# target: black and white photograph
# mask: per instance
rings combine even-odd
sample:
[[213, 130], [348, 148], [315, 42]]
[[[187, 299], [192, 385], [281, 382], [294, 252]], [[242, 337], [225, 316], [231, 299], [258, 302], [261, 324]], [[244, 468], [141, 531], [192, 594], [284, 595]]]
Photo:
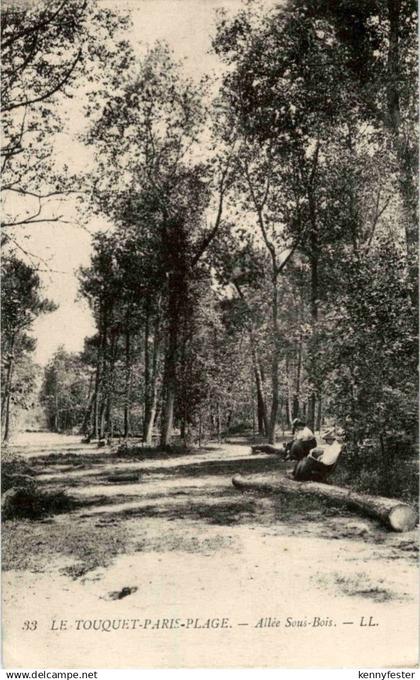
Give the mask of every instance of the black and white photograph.
[[418, 70], [417, 3], [412, 0], [3, 0], [1, 11], [2, 118], [1, 405], [2, 445], [2, 659], [6, 669], [223, 669], [418, 668], [418, 546]]

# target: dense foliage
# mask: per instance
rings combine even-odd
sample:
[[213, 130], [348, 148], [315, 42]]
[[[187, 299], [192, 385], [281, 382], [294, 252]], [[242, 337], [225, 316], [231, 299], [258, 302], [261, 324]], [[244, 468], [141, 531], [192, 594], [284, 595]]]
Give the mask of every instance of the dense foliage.
[[26, 409], [32, 406], [35, 398], [34, 391], [36, 383], [37, 371], [31, 359], [31, 354], [35, 346], [35, 342], [28, 332], [34, 320], [38, 315], [50, 312], [55, 309], [55, 304], [42, 296], [39, 276], [33, 268], [14, 256], [3, 257], [1, 270], [2, 278], [1, 297], [2, 319], [1, 348], [2, 361], [1, 368], [2, 377], [1, 407], [3, 439], [7, 442], [10, 432], [11, 405]]
[[41, 262], [26, 246], [27, 230], [22, 236], [21, 231], [30, 227], [37, 229], [45, 222], [60, 222], [62, 218], [62, 202], [76, 189], [81, 188], [76, 178], [71, 176], [66, 166], [57, 162], [56, 137], [65, 124], [65, 101], [72, 98], [81, 78], [95, 89], [106, 82], [104, 66], [122, 67], [127, 56], [126, 41], [119, 38], [119, 31], [128, 26], [128, 18], [103, 8], [99, 9], [93, 0], [40, 0], [36, 2], [5, 2], [1, 14], [2, 43], [1, 48], [2, 74], [1, 88], [2, 108], [2, 129], [1, 150], [2, 166], [1, 203], [2, 207], [1, 242], [3, 248], [2, 281], [2, 415], [3, 440], [9, 439], [11, 417], [23, 409], [33, 408], [39, 383], [37, 369], [33, 364], [31, 356], [36, 343], [30, 332], [36, 316], [55, 309], [55, 305], [42, 297], [39, 270]]

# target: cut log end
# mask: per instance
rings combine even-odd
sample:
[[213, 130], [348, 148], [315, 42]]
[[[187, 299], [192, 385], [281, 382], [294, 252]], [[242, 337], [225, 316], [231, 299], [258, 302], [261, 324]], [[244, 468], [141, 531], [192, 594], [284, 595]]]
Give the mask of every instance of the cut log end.
[[417, 512], [410, 506], [401, 504], [393, 508], [388, 515], [388, 520], [391, 527], [394, 531], [403, 532], [412, 530], [416, 527], [417, 521]]
[[237, 474], [232, 480], [233, 485], [242, 491], [254, 491], [268, 493], [295, 493], [315, 495], [346, 506], [357, 512], [377, 519], [389, 529], [398, 532], [412, 531], [418, 522], [418, 515], [414, 508], [396, 499], [386, 498], [358, 493], [350, 489], [314, 482], [297, 482], [283, 475], [258, 475], [254, 477], [243, 477]]

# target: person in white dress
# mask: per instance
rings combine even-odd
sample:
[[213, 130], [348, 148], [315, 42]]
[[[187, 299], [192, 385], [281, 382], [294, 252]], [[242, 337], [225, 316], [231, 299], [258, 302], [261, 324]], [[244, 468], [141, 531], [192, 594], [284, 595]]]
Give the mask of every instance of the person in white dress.
[[334, 469], [342, 450], [344, 442], [344, 437], [342, 431], [336, 432], [329, 430], [322, 437], [325, 442], [325, 445], [313, 448], [306, 457], [300, 460], [295, 467], [293, 474], [294, 479], [298, 481], [316, 481], [320, 482], [324, 481]]

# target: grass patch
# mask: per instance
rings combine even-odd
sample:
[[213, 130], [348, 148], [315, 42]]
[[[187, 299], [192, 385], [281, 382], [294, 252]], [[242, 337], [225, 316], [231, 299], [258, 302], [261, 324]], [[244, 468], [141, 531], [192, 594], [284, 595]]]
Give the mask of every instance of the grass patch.
[[35, 520], [50, 515], [68, 512], [76, 507], [77, 503], [63, 491], [59, 490], [47, 492], [34, 488], [15, 487], [17, 488], [10, 488], [4, 495], [2, 501], [2, 517], [3, 521], [14, 519], [25, 518]]
[[12, 521], [7, 523], [2, 533], [3, 557], [3, 570], [15, 569], [19, 570], [46, 571], [50, 568], [53, 561], [62, 557], [70, 558], [75, 561], [69, 566], [62, 567], [62, 573], [74, 578], [78, 578], [87, 574], [91, 570], [109, 565], [115, 556], [125, 552], [127, 544], [127, 531], [120, 525], [117, 532], [114, 524], [100, 524], [78, 519], [74, 521], [66, 523], [65, 527], [61, 523], [18, 521]]
[[21, 457], [13, 454], [8, 453], [3, 455], [3, 458], [1, 466], [1, 491], [3, 493], [16, 486], [23, 487], [32, 487], [35, 481], [34, 478], [35, 472], [31, 466]]
[[10, 455], [2, 463], [2, 521], [21, 518], [38, 519], [45, 516], [69, 511], [75, 507], [75, 501], [68, 496], [65, 491], [56, 489], [49, 491], [42, 490], [37, 483], [34, 469], [23, 459], [17, 455]]

